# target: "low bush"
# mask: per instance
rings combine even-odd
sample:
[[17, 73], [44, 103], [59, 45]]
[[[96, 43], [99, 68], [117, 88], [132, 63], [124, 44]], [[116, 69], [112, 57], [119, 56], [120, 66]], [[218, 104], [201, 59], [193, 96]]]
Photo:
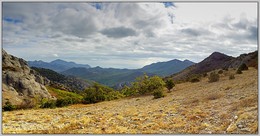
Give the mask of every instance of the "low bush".
[[[116, 91], [113, 89], [106, 86], [105, 86], [95, 83], [93, 86], [86, 89], [85, 90], [83, 94], [84, 96], [84, 103], [95, 103], [107, 100], [111, 100], [118, 99], [124, 97], [124, 95], [117, 91]], [[129, 93], [131, 92], [126, 92]], [[129, 91], [128, 89], [127, 91]]]
[[246, 64], [244, 63], [242, 63], [238, 68], [238, 70], [245, 71], [243, 70], [248, 70], [248, 68]]
[[121, 93], [125, 96], [128, 97], [129, 96], [133, 96], [138, 94], [138, 91], [135, 89], [131, 88], [127, 86], [125, 86], [121, 89]]
[[234, 73], [233, 75], [232, 73], [229, 77], [229, 80], [235, 79]]
[[217, 73], [214, 72], [210, 73], [209, 79], [208, 77], [210, 84], [211, 82], [215, 82], [219, 81], [219, 75]]
[[238, 69], [236, 72], [236, 74], [242, 74], [242, 70]]
[[223, 74], [223, 70], [219, 70], [218, 73], [219, 74]]
[[197, 77], [192, 77], [189, 81], [192, 83], [199, 82], [201, 80]]
[[3, 107], [3, 109], [2, 107], [3, 111], [11, 111], [16, 109], [16, 106], [11, 104], [11, 102], [7, 101]]
[[55, 108], [56, 106], [56, 104], [55, 100], [49, 100], [45, 98], [43, 98], [41, 102], [40, 108]]
[[160, 89], [156, 90], [153, 92], [154, 99], [157, 99], [165, 96], [162, 90]]

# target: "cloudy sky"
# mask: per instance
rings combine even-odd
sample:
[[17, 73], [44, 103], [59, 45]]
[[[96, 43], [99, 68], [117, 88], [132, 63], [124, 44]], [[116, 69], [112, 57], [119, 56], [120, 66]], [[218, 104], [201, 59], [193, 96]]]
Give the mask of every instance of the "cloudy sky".
[[231, 56], [235, 56], [257, 50], [257, 3], [237, 3], [200, 3], [179, 3], [161, 3], [157, 2], [143, 3], [38, 3], [8, 3], [4, 2], [2, 10], [3, 14], [2, 25], [3, 48], [10, 54], [29, 60], [42, 60], [48, 62], [57, 59], [61, 59], [94, 66], [121, 68], [140, 68], [145, 65], [160, 61], [166, 61], [174, 59], [178, 59], [183, 60], [187, 59], [198, 63], [215, 51], [221, 52]]

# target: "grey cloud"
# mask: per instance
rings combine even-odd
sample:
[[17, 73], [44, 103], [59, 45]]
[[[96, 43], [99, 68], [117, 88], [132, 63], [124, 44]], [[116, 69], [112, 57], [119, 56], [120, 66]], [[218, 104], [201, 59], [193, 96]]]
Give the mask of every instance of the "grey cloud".
[[207, 30], [203, 29], [196, 28], [198, 29], [190, 28], [184, 28], [186, 29], [181, 29], [181, 32], [185, 34], [187, 34], [191, 36], [196, 36], [207, 35], [211, 33]]
[[106, 37], [117, 38], [122, 38], [130, 36], [136, 36], [138, 35], [136, 31], [133, 29], [124, 27], [120, 26], [122, 27], [107, 28], [102, 30], [101, 31], [102, 34], [108, 36]]
[[250, 34], [249, 32], [249, 38], [253, 40], [257, 40], [258, 36], [258, 30], [256, 26], [251, 26], [250, 28], [249, 26], [249, 30]]

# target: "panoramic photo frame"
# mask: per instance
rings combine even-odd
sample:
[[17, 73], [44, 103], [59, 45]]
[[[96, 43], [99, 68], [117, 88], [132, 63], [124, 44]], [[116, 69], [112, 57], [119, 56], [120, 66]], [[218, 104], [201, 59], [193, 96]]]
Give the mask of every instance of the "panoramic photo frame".
[[93, 2], [85, 1], [72, 2], [66, 1], [44, 2], [13, 2], [3, 1], [2, 6], [2, 111], [2, 134], [258, 134], [258, 19], [259, 9], [257, 1], [215, 2], [178, 1], [116, 2]]

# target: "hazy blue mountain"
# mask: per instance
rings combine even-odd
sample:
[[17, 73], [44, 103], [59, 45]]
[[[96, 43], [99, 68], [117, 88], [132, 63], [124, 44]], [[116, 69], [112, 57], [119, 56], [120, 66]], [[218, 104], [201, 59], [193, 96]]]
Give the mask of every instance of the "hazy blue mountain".
[[53, 61], [48, 63], [49, 62], [40, 61], [42, 60], [38, 61], [28, 61], [29, 66], [32, 67], [44, 68], [53, 70], [57, 72], [61, 72], [69, 69], [75, 67], [91, 68], [90, 67], [88, 64], [78, 64], [74, 62], [69, 62], [59, 59]]
[[151, 73], [162, 76], [166, 76], [179, 72], [187, 67], [188, 67], [194, 64], [194, 62], [187, 60], [182, 61], [175, 59], [170, 61], [164, 62], [159, 62], [144, 66], [141, 70], [146, 72]]
[[[95, 81], [101, 83], [105, 85], [112, 86], [117, 86], [117, 84], [122, 84], [131, 82], [135, 80], [137, 76], [138, 77], [141, 76], [145, 73], [139, 70], [120, 69], [111, 68], [107, 68], [95, 67], [93, 68], [72, 68], [68, 70], [61, 72], [62, 74], [67, 75], [71, 75], [83, 78], [83, 79], [87, 79]], [[149, 73], [147, 73], [147, 75], [151, 76], [155, 74]]]
[[143, 68], [139, 69], [131, 69], [133, 70], [127, 69], [106, 68], [97, 67], [91, 68], [72, 68], [61, 72], [62, 74], [69, 75], [77, 76], [82, 78], [92, 80], [109, 86], [113, 86], [120, 87], [125, 84], [128, 84], [133, 81], [138, 77], [143, 75], [145, 73], [150, 76], [155, 75], [164, 76], [168, 76], [170, 75], [178, 72], [193, 64], [195, 64], [194, 63], [188, 60], [182, 61], [176, 59], [166, 62], [160, 62], [145, 66]]

